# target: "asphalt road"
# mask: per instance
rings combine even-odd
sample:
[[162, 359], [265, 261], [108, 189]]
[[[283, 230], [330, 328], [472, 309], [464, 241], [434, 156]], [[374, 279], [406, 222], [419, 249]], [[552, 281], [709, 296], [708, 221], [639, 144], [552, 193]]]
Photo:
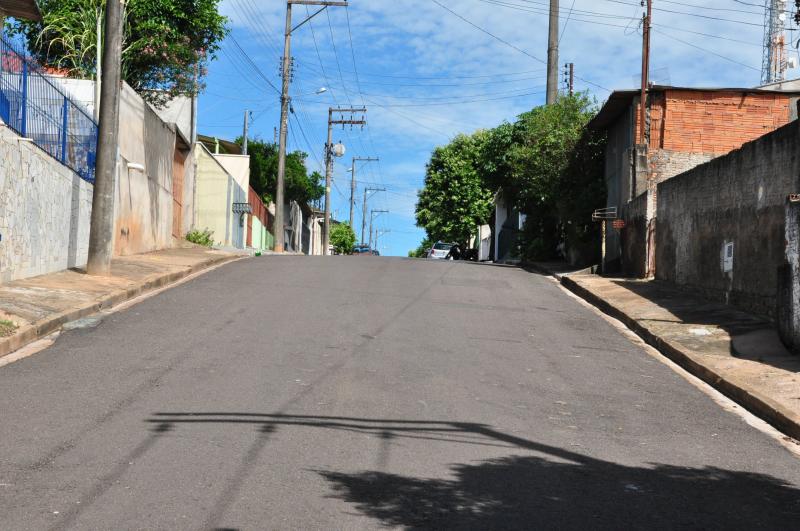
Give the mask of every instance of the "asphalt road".
[[517, 269], [476, 264], [363, 257], [265, 257], [233, 263], [106, 318], [95, 326], [64, 332], [51, 348], [0, 369], [0, 529], [367, 529], [371, 528], [574, 529], [796, 529], [800, 528], [800, 461], [774, 440], [729, 412], [543, 277]]

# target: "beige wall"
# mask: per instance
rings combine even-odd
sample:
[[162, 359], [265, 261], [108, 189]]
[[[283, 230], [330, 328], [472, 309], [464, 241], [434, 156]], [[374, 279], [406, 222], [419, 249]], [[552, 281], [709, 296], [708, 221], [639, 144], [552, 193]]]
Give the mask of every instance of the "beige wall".
[[[244, 248], [246, 241], [246, 222], [243, 227], [240, 222], [240, 215], [233, 213], [232, 203], [247, 203], [247, 193], [223, 164], [227, 161], [227, 167], [238, 171], [240, 180], [244, 176], [249, 177], [249, 158], [239, 156], [233, 161], [226, 156], [212, 155], [202, 144], [196, 143], [195, 150], [197, 162], [196, 179], [196, 228], [201, 230], [208, 229], [214, 232], [213, 238], [216, 245]], [[248, 169], [246, 173], [242, 171], [242, 160], [246, 160]]]
[[250, 173], [249, 156], [245, 155], [214, 154], [213, 156], [225, 169], [234, 179], [241, 189], [245, 190], [249, 190]]

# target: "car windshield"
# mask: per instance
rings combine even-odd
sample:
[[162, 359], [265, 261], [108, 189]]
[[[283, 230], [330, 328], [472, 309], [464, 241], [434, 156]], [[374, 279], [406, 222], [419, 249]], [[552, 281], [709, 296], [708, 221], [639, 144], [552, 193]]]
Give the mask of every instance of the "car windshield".
[[434, 245], [433, 249], [436, 250], [448, 250], [453, 246], [450, 244], [442, 243], [438, 243]]

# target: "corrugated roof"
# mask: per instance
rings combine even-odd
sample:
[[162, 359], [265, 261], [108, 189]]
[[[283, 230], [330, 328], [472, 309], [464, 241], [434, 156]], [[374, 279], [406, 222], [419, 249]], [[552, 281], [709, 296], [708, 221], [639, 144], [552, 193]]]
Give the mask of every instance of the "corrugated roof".
[[7, 16], [36, 21], [42, 20], [42, 15], [35, 0], [0, 0], [0, 10]]
[[[587, 126], [591, 130], [601, 131], [608, 127], [630, 106], [634, 98], [640, 94], [640, 89], [630, 89], [626, 90], [618, 90], [613, 92], [598, 113]], [[753, 88], [688, 87], [655, 85], [649, 89], [649, 93], [663, 92], [667, 90], [680, 91], [707, 92], [736, 92], [743, 93], [800, 95], [800, 90], [792, 91], [764, 88], [765, 87]]]

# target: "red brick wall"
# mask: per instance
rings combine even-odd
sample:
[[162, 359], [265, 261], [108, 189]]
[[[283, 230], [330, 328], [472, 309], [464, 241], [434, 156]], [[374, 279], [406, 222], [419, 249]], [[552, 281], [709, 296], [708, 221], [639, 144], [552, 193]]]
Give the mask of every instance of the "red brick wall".
[[746, 93], [732, 91], [710, 92], [668, 90], [654, 100], [651, 112], [651, 148], [694, 153], [721, 155], [729, 152], [788, 123], [790, 116], [788, 95], [782, 94]]

